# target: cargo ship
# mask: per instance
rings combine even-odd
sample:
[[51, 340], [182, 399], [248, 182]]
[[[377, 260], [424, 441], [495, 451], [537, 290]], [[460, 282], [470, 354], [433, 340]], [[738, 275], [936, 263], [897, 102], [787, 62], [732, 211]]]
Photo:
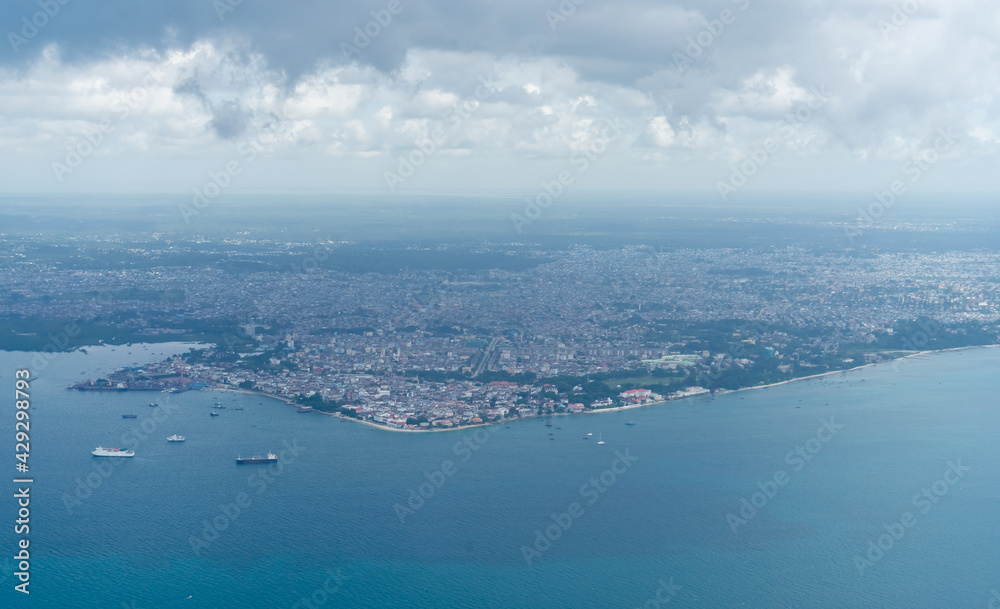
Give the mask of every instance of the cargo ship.
[[135, 455], [134, 451], [130, 451], [125, 449], [113, 448], [98, 447], [91, 453], [97, 457], [120, 457], [118, 458], [134, 457]]
[[278, 461], [277, 455], [269, 452], [266, 457], [256, 456], [246, 458], [238, 457], [236, 461], [239, 464], [256, 464], [273, 463]]

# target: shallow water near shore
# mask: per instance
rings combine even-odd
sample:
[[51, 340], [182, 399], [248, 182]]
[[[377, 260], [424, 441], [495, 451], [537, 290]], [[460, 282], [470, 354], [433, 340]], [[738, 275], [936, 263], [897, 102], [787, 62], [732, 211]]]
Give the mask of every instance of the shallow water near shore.
[[[1000, 500], [1000, 460], [996, 459], [1000, 414], [1000, 349], [973, 349], [928, 355], [780, 386], [597, 415], [558, 417], [551, 428], [537, 418], [486, 428], [429, 434], [398, 434], [295, 409], [274, 399], [230, 393], [91, 393], [66, 390], [68, 384], [183, 349], [172, 345], [131, 346], [61, 354], [32, 382], [31, 596], [13, 593], [12, 562], [0, 574], [0, 604], [15, 607], [293, 607], [303, 599], [321, 607], [642, 607], [670, 583], [670, 605], [690, 607], [985, 607], [1000, 584], [1000, 529], [995, 523]], [[0, 439], [0, 451], [8, 455], [7, 514], [0, 538], [4, 556], [14, 555], [14, 447], [11, 433]], [[857, 563], [907, 512], [914, 523], [862, 570]], [[135, 459], [94, 460], [93, 447], [122, 444], [124, 433], [135, 439]], [[284, 450], [281, 468], [237, 466], [235, 457]], [[30, 354], [0, 354], [0, 382], [13, 389], [13, 371], [30, 361]], [[751, 500], [762, 488], [774, 491], [764, 504], [740, 515], [741, 499]], [[942, 488], [949, 461], [971, 469]], [[924, 488], [946, 491], [925, 504], [916, 501]], [[14, 419], [12, 400], [0, 406], [8, 430]], [[579, 503], [568, 529], [553, 524]], [[766, 483], [780, 471], [788, 482], [775, 489]], [[227, 406], [217, 418], [209, 415], [216, 400]], [[185, 444], [167, 444], [172, 433], [187, 436]], [[636, 459], [624, 471], [618, 453]]]

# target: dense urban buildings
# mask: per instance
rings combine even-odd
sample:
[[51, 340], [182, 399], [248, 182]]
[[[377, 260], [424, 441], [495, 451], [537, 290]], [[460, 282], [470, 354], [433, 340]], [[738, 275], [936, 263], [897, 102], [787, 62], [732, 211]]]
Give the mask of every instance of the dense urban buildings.
[[[38, 240], [7, 238], [11, 245], [1, 279], [0, 317], [6, 321], [9, 342], [43, 346], [55, 323], [73, 323], [74, 333], [112, 343], [189, 339], [208, 344], [186, 356], [91, 382], [135, 388], [183, 389], [206, 387], [261, 392], [314, 408], [402, 428], [445, 428], [510, 418], [614, 407], [760, 385], [862, 365], [925, 350], [997, 342], [1000, 255], [979, 252], [858, 254], [795, 248], [658, 249], [646, 246], [540, 248], [517, 243], [482, 244], [467, 250], [455, 245], [417, 246], [382, 251], [385, 269], [351, 268], [353, 243], [291, 244], [249, 240], [194, 245], [163, 240], [125, 249], [110, 241], [65, 248], [54, 258], [37, 256]], [[210, 248], [213, 263], [194, 266], [182, 263], [195, 248]], [[479, 268], [420, 263], [440, 252]]]

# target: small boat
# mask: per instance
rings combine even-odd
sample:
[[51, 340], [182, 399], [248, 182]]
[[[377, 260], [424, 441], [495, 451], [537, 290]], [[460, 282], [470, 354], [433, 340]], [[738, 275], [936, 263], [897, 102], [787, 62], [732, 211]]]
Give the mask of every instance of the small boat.
[[305, 413], [312, 412], [315, 410], [311, 407], [298, 407], [297, 412], [301, 413]]
[[553, 426], [551, 420], [550, 420], [546, 422], [546, 426], [549, 427]]
[[213, 407], [213, 408], [218, 409], [226, 409], [226, 406], [225, 406], [220, 403], [216, 403]]
[[134, 457], [135, 455], [134, 451], [130, 451], [125, 449], [115, 448], [107, 448], [98, 446], [92, 453], [95, 457], [112, 457], [127, 458]]
[[215, 417], [220, 416], [219, 413], [213, 412], [211, 412], [210, 415], [211, 416]]
[[123, 414], [122, 417], [124, 419], [136, 419], [138, 415], [134, 414]]
[[635, 422], [633, 421], [629, 421], [625, 423], [627, 424], [625, 425], [630, 426], [634, 426], [635, 424]]
[[240, 411], [244, 410], [244, 407], [240, 406], [238, 407], [236, 407], [235, 410], [239, 410]]
[[597, 444], [601, 445], [605, 444], [605, 443], [602, 438], [602, 433], [599, 437], [599, 440]]
[[592, 433], [588, 433], [587, 436], [592, 436]]
[[158, 404], [156, 403], [149, 403], [149, 407], [158, 407]]
[[183, 442], [187, 439], [183, 436], [177, 435], [173, 435], [167, 438], [168, 443], [169, 442]]
[[269, 452], [266, 457], [256, 456], [246, 458], [238, 457], [236, 461], [239, 464], [260, 464], [277, 462], [278, 458], [276, 454]]

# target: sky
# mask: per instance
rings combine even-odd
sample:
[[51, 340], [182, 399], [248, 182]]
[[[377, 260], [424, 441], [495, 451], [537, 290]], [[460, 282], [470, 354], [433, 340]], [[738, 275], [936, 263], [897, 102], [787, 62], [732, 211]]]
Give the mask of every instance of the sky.
[[806, 0], [685, 2], [581, 0], [371, 0], [352, 2], [233, 0], [97, 0], [6, 0], [0, 14], [0, 191], [7, 193], [323, 193], [519, 192], [529, 197], [590, 191], [695, 192], [732, 203], [761, 192], [917, 192], [993, 193], [1000, 135], [996, 99], [1000, 74], [1000, 3], [983, 0]]

